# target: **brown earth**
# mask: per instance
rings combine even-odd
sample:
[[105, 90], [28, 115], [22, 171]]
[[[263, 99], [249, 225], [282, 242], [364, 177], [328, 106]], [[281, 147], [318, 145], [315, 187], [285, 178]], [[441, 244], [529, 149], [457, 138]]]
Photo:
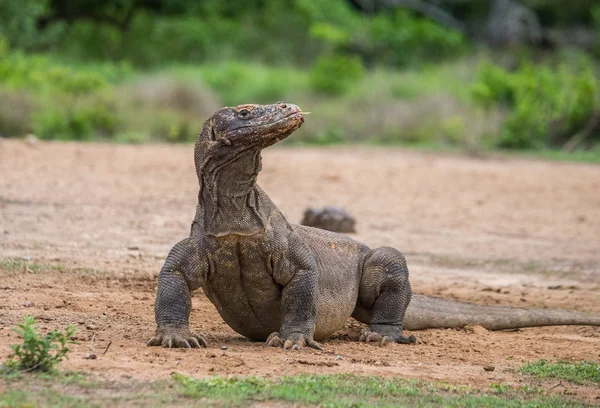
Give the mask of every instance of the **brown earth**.
[[[514, 371], [525, 362], [540, 360], [600, 360], [600, 328], [583, 327], [551, 327], [492, 333], [477, 327], [470, 330], [429, 330], [415, 333], [419, 344], [379, 347], [354, 341], [361, 327], [354, 321], [323, 345], [326, 351], [306, 350], [286, 352], [246, 340], [226, 326], [201, 292], [194, 295], [191, 328], [206, 335], [210, 348], [198, 350], [172, 350], [144, 347], [154, 330], [153, 305], [158, 272], [171, 246], [186, 236], [195, 210], [197, 187], [190, 146], [145, 145], [138, 146], [62, 143], [28, 143], [0, 139], [0, 259], [0, 361], [9, 355], [8, 345], [19, 341], [11, 329], [26, 313], [35, 316], [43, 329], [62, 328], [71, 322], [77, 326], [80, 343], [63, 367], [114, 380], [126, 378], [149, 380], [168, 378], [173, 371], [197, 377], [212, 374], [277, 376], [299, 373], [352, 373], [423, 378], [484, 387], [497, 383], [550, 385], [557, 382], [533, 380]], [[498, 157], [476, 159], [443, 154], [365, 147], [361, 148], [272, 148], [265, 152], [259, 183], [292, 222], [298, 222], [307, 206], [343, 205], [358, 221], [356, 238], [372, 246], [391, 245], [405, 252], [415, 292], [474, 302], [532, 307], [560, 307], [600, 314], [600, 166]], [[552, 388], [554, 393], [568, 391], [591, 403], [600, 399], [598, 387], [562, 383]], [[97, 360], [84, 359], [93, 336]], [[31, 260], [29, 265], [6, 260]], [[484, 371], [484, 366], [495, 366], [494, 371]]]

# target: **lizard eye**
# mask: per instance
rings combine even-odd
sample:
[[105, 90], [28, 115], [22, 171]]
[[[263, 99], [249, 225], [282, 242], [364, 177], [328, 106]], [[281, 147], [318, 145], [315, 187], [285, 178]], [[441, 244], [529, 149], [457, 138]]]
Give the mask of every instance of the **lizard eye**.
[[212, 141], [216, 141], [216, 135], [214, 127], [215, 126], [211, 127], [210, 137]]
[[240, 112], [240, 115], [243, 117], [247, 117], [249, 113], [250, 112], [246, 109], [242, 109]]

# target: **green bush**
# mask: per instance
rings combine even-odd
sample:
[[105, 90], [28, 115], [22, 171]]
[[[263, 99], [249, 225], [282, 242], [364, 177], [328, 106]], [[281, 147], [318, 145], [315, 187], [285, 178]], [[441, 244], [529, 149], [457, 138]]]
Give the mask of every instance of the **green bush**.
[[62, 43], [61, 51], [70, 57], [97, 61], [108, 60], [117, 61], [125, 59], [138, 66], [155, 66], [167, 62], [180, 61], [195, 62], [204, 60], [207, 56], [207, 48], [213, 45], [210, 40], [216, 38], [218, 33], [209, 31], [211, 27], [197, 19], [156, 17], [144, 12], [136, 14], [128, 31], [123, 31], [112, 25], [88, 21], [78, 21], [72, 25], [70, 36]]
[[71, 339], [75, 333], [75, 327], [70, 325], [62, 332], [54, 330], [43, 336], [37, 331], [35, 319], [31, 316], [24, 316], [24, 322], [19, 324], [13, 329], [19, 336], [23, 338], [23, 343], [18, 345], [10, 345], [13, 352], [9, 360], [3, 364], [3, 368], [9, 372], [54, 371], [55, 367], [64, 359], [67, 358], [67, 354], [71, 351], [67, 345], [76, 343]]
[[[347, 0], [331, 0], [327, 1], [299, 0], [285, 2], [271, 1], [245, 2], [205, 2], [192, 6], [177, 2], [171, 3], [172, 13], [150, 11], [157, 5], [138, 8], [126, 29], [105, 19], [79, 19], [71, 22], [67, 34], [57, 47], [61, 53], [74, 59], [128, 61], [137, 66], [151, 67], [174, 63], [202, 63], [235, 59], [282, 65], [309, 65], [320, 57], [345, 52], [363, 59], [365, 63], [378, 63], [399, 66], [428, 61], [436, 61], [461, 54], [466, 47], [467, 39], [462, 33], [442, 26], [431, 20], [400, 8], [370, 13], [361, 12]], [[181, 9], [190, 8], [186, 13]]]
[[4, 102], [0, 110], [0, 136], [20, 136], [29, 131], [33, 130], [37, 136], [46, 139], [63, 139], [86, 140], [96, 137], [111, 138], [119, 129], [120, 121], [114, 101], [101, 95], [113, 84], [122, 81], [130, 75], [132, 69], [126, 64], [97, 64], [93, 66], [71, 66], [44, 56], [23, 54], [17, 51], [0, 60], [0, 81]]
[[[206, 9], [199, 12], [180, 15], [158, 14], [143, 10], [136, 12], [127, 31], [110, 24], [90, 21], [76, 21], [70, 28], [69, 34], [60, 46], [60, 52], [74, 59], [129, 61], [139, 67], [152, 67], [175, 63], [199, 63], [232, 59], [250, 59], [278, 63], [294, 63], [314, 53], [314, 41], [307, 36], [308, 30], [306, 23], [299, 14], [290, 12], [290, 6], [275, 1], [264, 5], [265, 10], [256, 9], [245, 4], [234, 10], [226, 10], [219, 1], [211, 9], [203, 4], [197, 6]], [[231, 14], [238, 14], [238, 18], [231, 18]]]
[[100, 64], [93, 67], [75, 67], [62, 63], [58, 63], [47, 57], [35, 55], [27, 55], [17, 51], [0, 60], [0, 84], [17, 89], [26, 89], [35, 91], [64, 92], [74, 94], [83, 94], [98, 91], [104, 88], [109, 84], [123, 80], [130, 74], [131, 68], [126, 64]]
[[311, 37], [325, 45], [321, 57], [334, 53], [347, 52], [359, 57], [365, 62], [401, 66], [439, 60], [460, 55], [467, 49], [468, 39], [458, 31], [444, 27], [428, 19], [420, 17], [401, 8], [365, 15], [352, 8], [348, 1], [338, 0], [323, 2], [307, 0], [299, 0], [296, 5], [309, 23], [309, 33]]
[[103, 103], [96, 103], [90, 106], [85, 106], [81, 107], [75, 106], [70, 109], [62, 109], [48, 110], [44, 112], [35, 119], [34, 128], [36, 135], [43, 139], [84, 140], [89, 140], [95, 137], [110, 138], [115, 134], [118, 128], [119, 120], [116, 113], [111, 106]]
[[497, 104], [503, 104], [507, 106], [514, 105], [515, 92], [518, 85], [515, 81], [515, 76], [503, 68], [488, 62], [484, 62], [479, 68], [476, 82], [473, 85], [471, 91], [473, 99], [481, 105], [487, 108]]
[[194, 141], [201, 127], [201, 121], [177, 113], [172, 111], [154, 111], [152, 117], [146, 125], [151, 140], [160, 141], [164, 141], [172, 143], [187, 142]]
[[290, 93], [300, 90], [306, 86], [306, 76], [294, 69], [268, 67], [258, 64], [231, 62], [212, 65], [206, 65], [201, 70], [202, 78], [206, 84], [218, 94], [223, 104], [228, 105], [237, 105], [243, 103], [273, 103], [279, 100], [285, 100]]
[[592, 62], [584, 58], [574, 62], [540, 66], [528, 63], [511, 72], [489, 63], [482, 64], [479, 70], [478, 78], [472, 89], [472, 95], [475, 101], [486, 107], [497, 105], [504, 106], [509, 112], [497, 142], [498, 147], [513, 148], [536, 148], [561, 143], [587, 125], [593, 115], [600, 107], [598, 96], [600, 83]]
[[69, 28], [69, 34], [60, 45], [60, 52], [74, 59], [99, 61], [100, 60], [118, 60], [125, 57], [124, 48], [123, 33], [116, 27], [112, 25], [97, 23], [91, 21], [84, 20], [73, 22]]
[[315, 1], [313, 0], [296, 0], [296, 6], [300, 15], [302, 15], [308, 27], [308, 35], [322, 45], [320, 55], [328, 54], [350, 45], [363, 35], [366, 29], [366, 20], [344, 0]]
[[314, 90], [318, 92], [335, 95], [340, 95], [345, 93], [354, 85], [364, 77], [364, 68], [361, 60], [358, 56], [342, 55], [335, 55], [328, 57], [322, 57], [318, 59], [311, 69], [310, 76], [311, 84]]
[[0, 36], [4, 37], [10, 46], [14, 48], [25, 49], [31, 49], [43, 47], [51, 45], [57, 42], [61, 37], [64, 32], [66, 27], [64, 23], [56, 23], [47, 25], [42, 29], [38, 23], [39, 19], [46, 16], [50, 11], [50, 0], [22, 0], [18, 1], [10, 0], [0, 0]]
[[429, 61], [437, 61], [442, 59], [461, 55], [467, 47], [467, 40], [463, 34], [458, 31], [446, 28], [428, 19], [417, 17], [409, 12], [400, 8], [392, 12], [379, 14], [369, 20], [368, 34], [373, 58], [387, 64], [395, 66], [402, 66]]
[[119, 129], [121, 119], [118, 114], [116, 103], [109, 98], [93, 97], [84, 98], [80, 97], [67, 96], [60, 99], [60, 103], [53, 104], [47, 100], [45, 109], [33, 116], [33, 125], [34, 133], [42, 139], [83, 140], [90, 140], [94, 138], [111, 138]]

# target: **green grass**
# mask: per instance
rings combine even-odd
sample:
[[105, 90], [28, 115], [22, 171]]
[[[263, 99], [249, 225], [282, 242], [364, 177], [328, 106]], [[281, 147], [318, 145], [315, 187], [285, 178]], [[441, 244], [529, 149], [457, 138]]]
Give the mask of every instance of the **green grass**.
[[5, 391], [0, 391], [0, 408], [9, 407], [33, 407], [37, 406], [66, 407], [85, 407], [94, 405], [83, 395], [74, 395], [68, 390], [90, 390], [101, 385], [97, 381], [90, 379], [87, 375], [74, 372], [60, 372], [29, 374], [24, 374], [17, 372], [0, 372], [0, 379], [5, 381], [6, 387], [0, 381], [0, 390], [5, 388]]
[[540, 378], [550, 378], [562, 380], [577, 384], [581, 384], [600, 383], [600, 364], [592, 361], [587, 362], [585, 361], [577, 362], [559, 361], [555, 363], [550, 363], [544, 360], [540, 360], [533, 363], [528, 363], [520, 368], [520, 372]]
[[26, 260], [20, 259], [11, 258], [9, 259], [4, 259], [0, 260], [0, 269], [12, 271], [21, 271], [31, 273], [35, 273], [53, 271], [65, 272], [67, 269], [64, 265], [58, 264], [43, 264], [32, 262]]
[[472, 387], [390, 377], [361, 376], [344, 374], [338, 375], [301, 375], [271, 379], [255, 377], [210, 377], [194, 379], [175, 373], [172, 380], [151, 382], [139, 382], [134, 379], [117, 381], [97, 381], [84, 374], [74, 373], [58, 373], [54, 374], [24, 374], [10, 378], [0, 377], [0, 407], [49, 406], [55, 407], [108, 406], [211, 406], [221, 407], [248, 406], [262, 403], [268, 406], [374, 407], [394, 407], [403, 406], [440, 407], [577, 407], [584, 406], [581, 402], [563, 397], [548, 397], [541, 388], [525, 386], [516, 388], [508, 384], [490, 384], [490, 388], [483, 390]]
[[92, 274], [104, 273], [103, 271], [92, 268], [84, 267], [78, 267], [74, 268], [59, 264], [41, 263], [31, 262], [24, 259], [12, 258], [8, 258], [6, 259], [0, 259], [0, 271], [20, 272], [37, 274], [38, 273], [56, 271], [56, 272], [67, 273]]
[[59, 371], [43, 372], [25, 373], [17, 371], [0, 370], [0, 380], [4, 380], [8, 385], [13, 384], [18, 385], [24, 382], [31, 382], [45, 386], [50, 385], [74, 386], [80, 388], [88, 388], [101, 387], [102, 383], [92, 378], [88, 374], [71, 371]]
[[91, 405], [87, 403], [81, 397], [77, 398], [66, 395], [62, 393], [50, 390], [41, 391], [38, 393], [32, 393], [28, 391], [11, 390], [0, 393], [0, 408], [17, 407], [21, 408], [26, 407], [47, 406], [56, 407], [86, 407]]
[[589, 150], [577, 150], [571, 153], [560, 150], [543, 149], [541, 150], [527, 150], [521, 151], [517, 150], [513, 151], [503, 151], [510, 155], [524, 156], [524, 157], [557, 161], [583, 162], [584, 163], [600, 163], [600, 147], [597, 146], [595, 149]]
[[[30, 378], [19, 383], [20, 389], [15, 386], [0, 392], [0, 408], [9, 407], [112, 407], [126, 407], [133, 406], [137, 407], [182, 406], [203, 406], [207, 405], [196, 401], [190, 401], [178, 392], [172, 382], [161, 381], [150, 383], [141, 383], [133, 382], [125, 383], [107, 382], [100, 384], [96, 387], [81, 388], [71, 385], [41, 381], [35, 378]], [[0, 381], [0, 390], [2, 385]]]
[[254, 377], [234, 378], [211, 377], [202, 379], [192, 379], [175, 373], [174, 378], [179, 384], [184, 395], [195, 400], [202, 399], [216, 406], [246, 406], [260, 402], [287, 403], [293, 405], [317, 405], [327, 407], [365, 407], [376, 406], [383, 407], [416, 406], [476, 407], [483, 406], [506, 407], [567, 407], [581, 405], [560, 398], [546, 397], [529, 398], [528, 394], [518, 390], [514, 390], [507, 385], [492, 387], [491, 394], [466, 387], [455, 387], [416, 380], [348, 375], [336, 375], [322, 376], [302, 375], [272, 380]]
[[129, 381], [125, 382], [95, 380], [85, 373], [69, 372], [55, 372], [53, 373], [0, 374], [0, 408], [9, 407], [65, 407], [130, 406], [172, 406], [171, 402], [186, 400], [180, 393], [173, 391], [176, 385], [172, 381], [144, 382]]

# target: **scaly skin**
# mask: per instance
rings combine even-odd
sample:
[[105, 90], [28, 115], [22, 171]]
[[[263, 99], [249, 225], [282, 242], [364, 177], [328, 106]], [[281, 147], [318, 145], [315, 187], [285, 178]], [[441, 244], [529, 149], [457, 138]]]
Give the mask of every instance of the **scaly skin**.
[[188, 330], [192, 291], [201, 287], [227, 324], [240, 334], [255, 340], [266, 340], [268, 345], [294, 349], [306, 346], [321, 348], [315, 340], [322, 340], [344, 326], [350, 316], [369, 325], [359, 340], [384, 344], [389, 342], [412, 343], [416, 338], [403, 336], [403, 329], [421, 329], [435, 327], [461, 327], [468, 324], [480, 324], [491, 329], [561, 324], [581, 324], [600, 325], [600, 318], [579, 313], [555, 310], [536, 310], [481, 306], [416, 295], [410, 306], [412, 294], [406, 262], [401, 252], [389, 247], [372, 249], [344, 235], [309, 227], [290, 224], [256, 182], [261, 166], [261, 150], [288, 136], [303, 124], [302, 111], [296, 105], [280, 103], [272, 105], [246, 105], [222, 108], [205, 122], [195, 145], [195, 164], [200, 187], [198, 204], [190, 235], [171, 250], [160, 273], [155, 307], [156, 333], [147, 345], [170, 347], [206, 347], [203, 337]]

